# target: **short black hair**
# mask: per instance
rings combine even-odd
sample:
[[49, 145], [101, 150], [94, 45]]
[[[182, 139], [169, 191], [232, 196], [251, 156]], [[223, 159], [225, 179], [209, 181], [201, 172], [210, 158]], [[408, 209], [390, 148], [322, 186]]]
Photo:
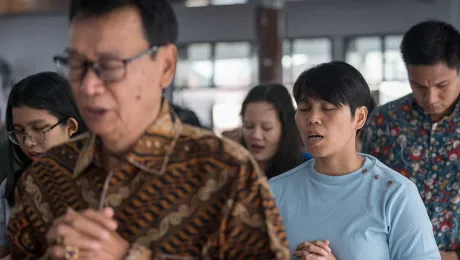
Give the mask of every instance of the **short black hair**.
[[79, 16], [88, 17], [95, 17], [102, 16], [121, 8], [130, 7], [134, 7], [139, 11], [143, 25], [146, 38], [151, 46], [162, 46], [171, 43], [175, 44], [177, 39], [178, 29], [176, 16], [169, 0], [72, 0], [70, 7], [70, 22], [72, 22], [74, 18]]
[[322, 63], [305, 71], [299, 76], [294, 85], [293, 91], [294, 99], [298, 103], [304, 99], [309, 98], [326, 101], [336, 106], [340, 106], [349, 105], [353, 117], [357, 108], [364, 106], [368, 107], [371, 97], [370, 90], [366, 81], [360, 72], [355, 68], [347, 63], [340, 61], [332, 61], [334, 62]]
[[413, 26], [404, 34], [400, 48], [403, 59], [406, 65], [422, 65], [429, 66], [441, 63], [445, 63], [450, 68], [460, 69], [460, 35], [457, 29], [453, 26], [445, 22], [434, 20], [429, 20], [417, 24]]
[[[280, 84], [266, 84], [262, 85], [258, 85], [251, 89], [242, 103], [241, 116], [244, 116], [247, 106], [252, 103], [266, 102], [272, 104], [276, 110], [279, 119], [281, 123], [282, 131], [278, 150], [271, 161], [268, 169], [266, 172], [267, 178], [271, 178], [288, 171], [299, 165], [302, 161], [302, 141], [297, 127], [295, 121], [295, 110], [291, 96], [286, 87]], [[246, 148], [247, 146], [242, 137], [241, 142]]]

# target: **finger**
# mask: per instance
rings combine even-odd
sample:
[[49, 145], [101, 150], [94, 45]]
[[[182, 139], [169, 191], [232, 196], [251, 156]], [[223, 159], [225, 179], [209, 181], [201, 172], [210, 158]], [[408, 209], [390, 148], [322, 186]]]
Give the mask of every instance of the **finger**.
[[76, 219], [70, 224], [72, 228], [73, 228], [79, 232], [81, 232], [83, 235], [88, 236], [101, 241], [106, 240], [110, 238], [110, 231], [92, 219], [88, 218], [84, 216], [80, 216], [80, 217]]
[[296, 248], [296, 250], [300, 251], [301, 250], [308, 246], [310, 243], [308, 242], [302, 242], [304, 243], [300, 243]]
[[57, 239], [56, 228], [57, 226], [62, 224], [71, 223], [77, 216], [78, 215], [65, 214], [65, 215], [60, 217], [55, 220], [54, 221], [52, 225], [48, 231], [46, 235], [46, 239], [48, 244], [50, 245], [54, 245], [55, 244]]
[[[65, 254], [66, 252], [64, 247], [60, 246], [54, 246], [47, 249], [47, 255], [52, 259], [65, 259]], [[91, 251], [83, 251], [79, 250], [78, 253], [78, 259], [81, 260], [85, 260], [104, 259], [109, 259], [107, 258], [99, 258], [97, 252]]]
[[114, 210], [111, 208], [104, 208], [102, 211], [102, 212], [106, 217], [111, 219], [112, 218], [114, 217]]
[[111, 214], [113, 215], [113, 210], [108, 209], [104, 209], [103, 212], [99, 212], [91, 209], [83, 211], [82, 215], [92, 220], [100, 225], [110, 231], [114, 231], [118, 228], [118, 224], [114, 219], [106, 217], [104, 213]]
[[63, 239], [63, 245], [73, 246], [84, 250], [97, 250], [101, 248], [102, 246], [100, 242], [96, 239], [89, 237], [81, 235], [78, 231], [71, 227], [65, 224], [60, 224], [60, 225], [56, 227], [56, 236], [64, 238]]
[[328, 252], [323, 249], [322, 248], [312, 244], [311, 244], [306, 248], [306, 252], [307, 250], [308, 252], [313, 254], [317, 254], [321, 256], [327, 256], [328, 254]]
[[295, 250], [297, 251], [292, 252], [292, 255], [298, 258], [300, 258], [306, 255], [308, 255], [308, 252], [299, 250]]
[[307, 255], [299, 259], [304, 260], [326, 260], [326, 257], [316, 255], [312, 254], [308, 255]]
[[49, 247], [47, 250], [47, 255], [52, 259], [64, 259], [65, 255], [65, 249], [61, 246], [52, 246], [54, 247]]
[[331, 252], [331, 250], [327, 244], [321, 241], [314, 241], [312, 244], [317, 246], [321, 248], [329, 253]]

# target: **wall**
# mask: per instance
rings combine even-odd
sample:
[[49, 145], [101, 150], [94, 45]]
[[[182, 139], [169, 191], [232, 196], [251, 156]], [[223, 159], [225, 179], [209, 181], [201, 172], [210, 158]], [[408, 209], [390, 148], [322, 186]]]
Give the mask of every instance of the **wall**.
[[[383, 33], [402, 33], [411, 25], [419, 21], [429, 18], [440, 19], [460, 25], [460, 0], [432, 0], [432, 3], [424, 3], [412, 0], [305, 0], [287, 3], [284, 13], [285, 18], [284, 31], [286, 37], [304, 37], [327, 36], [334, 40], [333, 50], [334, 58], [339, 59], [343, 57], [343, 38], [347, 35], [376, 34]], [[54, 69], [51, 57], [63, 50], [66, 46], [68, 29], [66, 14], [48, 14], [46, 15], [32, 15], [6, 16], [0, 17], [0, 56], [4, 57], [13, 65], [14, 77], [18, 79], [35, 72]], [[229, 6], [216, 6], [196, 8], [187, 8], [183, 6], [175, 6], [179, 22], [180, 34], [179, 43], [215, 41], [244, 40], [255, 41], [255, 31], [254, 4]]]

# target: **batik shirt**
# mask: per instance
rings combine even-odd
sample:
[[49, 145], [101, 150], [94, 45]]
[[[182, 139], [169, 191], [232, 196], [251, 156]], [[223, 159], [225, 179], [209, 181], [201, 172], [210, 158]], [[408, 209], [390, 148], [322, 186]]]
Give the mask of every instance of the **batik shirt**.
[[[279, 213], [265, 177], [247, 151], [233, 141], [221, 139], [209, 132], [183, 124], [170, 111], [168, 103], [164, 103], [159, 118], [138, 142], [110, 179], [104, 206], [114, 208], [119, 234], [144, 255], [135, 259], [289, 259], [289, 254], [285, 231]], [[32, 165], [24, 175], [17, 189], [18, 198], [10, 220], [8, 232], [12, 243], [12, 259], [35, 259], [43, 256], [47, 248], [45, 235], [53, 220], [64, 214], [69, 206], [78, 211], [88, 208], [98, 208], [105, 179], [109, 176], [102, 165], [101, 159], [103, 155], [100, 138], [89, 134], [60, 147], [53, 149]], [[171, 150], [169, 161], [165, 164], [166, 153]], [[165, 166], [164, 174], [160, 174]]]
[[363, 146], [363, 152], [371, 154], [387, 165], [413, 181], [416, 185], [424, 202], [434, 229], [434, 233], [439, 249], [445, 251], [455, 250], [460, 248], [460, 160], [460, 98], [456, 103], [451, 111], [438, 122], [433, 122], [429, 116], [423, 112], [422, 108], [415, 103], [412, 94], [378, 108], [369, 119], [364, 133]]

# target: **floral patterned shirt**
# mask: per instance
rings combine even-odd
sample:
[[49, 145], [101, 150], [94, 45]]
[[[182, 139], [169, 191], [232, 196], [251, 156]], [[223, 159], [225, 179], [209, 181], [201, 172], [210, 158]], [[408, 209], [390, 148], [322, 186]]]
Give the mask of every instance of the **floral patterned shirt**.
[[418, 188], [432, 222], [435, 236], [439, 249], [445, 251], [458, 250], [460, 246], [460, 158], [460, 99], [458, 99], [452, 111], [444, 116], [439, 122], [433, 122], [416, 103], [411, 93], [404, 97], [380, 107], [370, 116], [363, 137], [363, 152], [373, 155], [390, 167], [399, 172], [414, 182]]

